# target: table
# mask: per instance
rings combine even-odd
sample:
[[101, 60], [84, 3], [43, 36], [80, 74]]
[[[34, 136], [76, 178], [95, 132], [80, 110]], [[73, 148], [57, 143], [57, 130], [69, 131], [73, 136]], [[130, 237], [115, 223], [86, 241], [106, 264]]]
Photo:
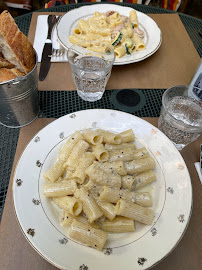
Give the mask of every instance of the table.
[[[52, 91], [40, 91], [39, 93], [40, 107], [39, 118], [45, 117], [49, 118], [53, 117], [57, 118], [69, 113], [83, 109], [104, 108], [109, 109], [113, 109], [115, 108], [111, 101], [111, 96], [114, 91], [106, 91], [102, 99], [94, 103], [91, 103], [83, 101], [78, 97], [75, 91], [58, 91], [60, 92]], [[8, 186], [13, 162], [19, 135], [19, 129], [10, 129], [0, 125], [0, 162], [1, 166], [0, 175], [1, 182], [0, 183], [0, 219], [1, 219]], [[155, 105], [151, 106], [145, 105], [134, 114], [139, 117], [158, 117], [160, 112], [162, 95], [165, 89], [141, 89], [141, 90], [147, 101], [149, 97]], [[179, 14], [180, 18], [188, 33], [200, 57], [202, 57], [202, 39], [199, 34], [199, 30], [202, 29], [202, 20], [180, 13]], [[150, 6], [132, 4], [128, 3], [120, 3], [124, 6], [133, 7], [140, 12], [157, 14], [176, 13], [172, 11]], [[32, 13], [30, 13], [17, 17], [15, 20], [20, 30], [26, 35], [28, 34]], [[51, 12], [66, 12], [79, 6], [94, 4], [94, 3], [82, 3], [78, 4], [72, 4], [64, 6], [58, 6], [47, 9]], [[41, 12], [48, 11], [44, 9], [39, 11]]]
[[[40, 107], [39, 118], [57, 118], [69, 113], [80, 110], [98, 108], [115, 109], [112, 97], [117, 90], [106, 91], [102, 99], [99, 101], [92, 103], [82, 101], [77, 95], [76, 91], [39, 91], [39, 97]], [[19, 135], [20, 129], [10, 129], [0, 125], [0, 182], [0, 219], [2, 215], [4, 204], [15, 154]], [[165, 89], [141, 89], [141, 91], [144, 96], [146, 101], [150, 100], [150, 104], [152, 100], [152, 106], [146, 102], [144, 106], [133, 114], [140, 117], [158, 117], [160, 112], [162, 95]], [[200, 57], [202, 57], [202, 40], [198, 30], [202, 29], [202, 21], [200, 20], [184, 14], [179, 14], [180, 18], [186, 29]], [[146, 13], [160, 14], [163, 13], [175, 13], [171, 11], [153, 7], [141, 5], [137, 5], [126, 3], [121, 3], [121, 5], [136, 8], [136, 10]], [[15, 20], [22, 32], [27, 35], [28, 33], [29, 27], [31, 20], [32, 13], [28, 13], [28, 14], [18, 17]], [[76, 7], [86, 5], [83, 3], [79, 4], [73, 4], [65, 6], [60, 6], [51, 8], [47, 11], [54, 12], [65, 12], [75, 8]], [[48, 10], [40, 10], [41, 13]], [[89, 5], [95, 3], [85, 3]]]

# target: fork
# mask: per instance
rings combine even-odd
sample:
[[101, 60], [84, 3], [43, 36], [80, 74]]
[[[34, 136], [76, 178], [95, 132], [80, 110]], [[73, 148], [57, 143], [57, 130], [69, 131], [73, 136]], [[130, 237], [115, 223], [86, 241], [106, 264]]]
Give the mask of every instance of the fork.
[[[65, 51], [63, 48], [57, 48], [59, 49], [53, 48], [52, 52], [52, 56], [56, 57], [60, 57], [64, 55]], [[58, 40], [57, 43], [59, 43]]]
[[[58, 38], [55, 45], [54, 43], [54, 48], [52, 50], [52, 56], [56, 57], [60, 57], [64, 55], [65, 51], [65, 49], [61, 47], [60, 42], [59, 44]], [[57, 18], [57, 22], [60, 20], [61, 16], [58, 16]]]

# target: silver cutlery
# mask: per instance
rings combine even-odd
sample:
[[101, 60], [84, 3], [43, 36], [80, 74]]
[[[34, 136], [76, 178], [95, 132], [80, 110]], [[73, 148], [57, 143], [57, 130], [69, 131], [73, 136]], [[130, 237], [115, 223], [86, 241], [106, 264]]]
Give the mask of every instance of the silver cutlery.
[[42, 57], [39, 74], [39, 80], [42, 81], [45, 79], [49, 71], [51, 63], [52, 49], [52, 42], [51, 37], [52, 31], [54, 27], [58, 20], [57, 19], [55, 15], [49, 15], [48, 18], [47, 23], [48, 21], [48, 33], [46, 41], [44, 45], [43, 51], [42, 53]]

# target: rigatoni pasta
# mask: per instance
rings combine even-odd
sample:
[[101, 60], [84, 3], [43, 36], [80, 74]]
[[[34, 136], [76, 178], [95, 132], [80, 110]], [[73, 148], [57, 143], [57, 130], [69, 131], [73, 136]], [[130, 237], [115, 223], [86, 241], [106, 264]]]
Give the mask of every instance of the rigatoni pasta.
[[63, 181], [55, 183], [46, 183], [44, 186], [44, 195], [47, 197], [59, 197], [63, 196], [70, 195], [74, 194], [77, 187], [75, 181], [71, 180], [68, 181], [64, 180]]
[[129, 218], [133, 219], [142, 223], [145, 224], [149, 225], [152, 224], [154, 217], [154, 213], [152, 209], [147, 208], [143, 207], [131, 202], [131, 203], [128, 202], [122, 199], [120, 199], [117, 203], [116, 207], [116, 211], [117, 215], [120, 215]]
[[72, 179], [75, 179], [76, 182], [80, 184], [83, 184], [86, 178], [86, 174], [85, 170], [92, 164], [95, 159], [95, 155], [93, 153], [89, 152], [85, 152], [81, 159], [80, 160], [79, 164], [74, 173], [72, 173]]
[[74, 220], [71, 225], [69, 232], [69, 236], [73, 239], [86, 245], [90, 247], [97, 248], [95, 249], [102, 250], [104, 246], [107, 239], [107, 233], [99, 229], [96, 229], [89, 225], [79, 222], [76, 220]]
[[130, 130], [127, 130], [123, 132], [122, 132], [119, 134], [121, 137], [123, 143], [127, 143], [132, 142], [135, 140], [135, 137], [133, 132], [132, 129], [128, 129]]
[[117, 203], [119, 200], [121, 198], [127, 201], [136, 203], [142, 206], [144, 206], [148, 207], [152, 206], [152, 199], [149, 193], [147, 192], [142, 192], [138, 193], [132, 192], [126, 189], [120, 189], [120, 188], [104, 186], [101, 191], [100, 194], [100, 198], [101, 200], [113, 203]]
[[83, 140], [79, 140], [72, 150], [72, 151], [69, 157], [64, 165], [65, 167], [69, 166], [73, 168], [77, 168], [78, 164], [79, 164], [79, 160], [88, 149], [89, 148], [89, 144], [85, 141]]
[[105, 186], [103, 185], [110, 186], [115, 186], [120, 188], [121, 186], [121, 176], [114, 172], [107, 172], [101, 169], [97, 163], [95, 162], [85, 171], [87, 175], [88, 175], [90, 179], [99, 185]]
[[87, 142], [92, 144], [94, 145], [98, 145], [102, 143], [103, 141], [103, 136], [101, 135], [97, 132], [92, 130], [86, 129], [87, 130], [83, 130], [82, 134]]
[[103, 142], [106, 143], [113, 144], [117, 145], [115, 144], [120, 144], [122, 141], [121, 136], [119, 134], [115, 134], [111, 132], [100, 129], [97, 130], [102, 137], [103, 135]]
[[105, 145], [106, 150], [110, 151], [123, 149], [128, 148], [134, 150], [136, 149], [136, 145], [133, 143], [121, 143], [120, 145], [116, 145], [107, 143]]
[[127, 174], [124, 164], [124, 162], [122, 161], [116, 161], [112, 162], [103, 162], [99, 164], [100, 168], [103, 170], [111, 173], [114, 172], [120, 175], [121, 176], [123, 176]]
[[54, 203], [61, 208], [67, 211], [71, 214], [77, 216], [82, 212], [82, 208], [83, 209], [81, 200], [75, 198], [75, 197], [66, 196], [64, 197], [59, 197], [53, 198], [53, 203]]
[[105, 162], [109, 159], [109, 155], [107, 150], [106, 149], [103, 144], [99, 144], [99, 145], [92, 146], [92, 150], [95, 156], [99, 162]]
[[58, 160], [54, 165], [52, 168], [51, 168], [43, 175], [44, 179], [45, 179], [52, 182], [56, 182], [57, 179], [64, 174], [65, 170], [63, 166], [63, 164], [64, 164], [62, 160]]
[[77, 131], [72, 135], [70, 136], [61, 150], [59, 154], [59, 160], [63, 161], [63, 162], [67, 161], [68, 158], [71, 153], [72, 150], [79, 140], [83, 139], [83, 138], [82, 134]]
[[135, 230], [134, 220], [124, 217], [115, 217], [112, 221], [108, 220], [105, 220], [102, 224], [102, 229], [105, 231], [115, 233], [121, 233], [130, 232], [134, 232]]
[[128, 174], [135, 174], [143, 172], [147, 170], [154, 169], [155, 167], [155, 162], [153, 158], [151, 157], [146, 157], [148, 158], [144, 158], [130, 161], [125, 163], [125, 167]]
[[[115, 54], [119, 58], [126, 55], [130, 55], [135, 52], [145, 49], [144, 36], [144, 31], [139, 28], [138, 18], [135, 10], [131, 10], [128, 17], [122, 15], [115, 11], [109, 11], [103, 14], [98, 12], [94, 12], [94, 16], [90, 17], [86, 20], [82, 19], [78, 21], [78, 25], [74, 28], [72, 33], [69, 37], [69, 41], [74, 44], [80, 42], [80, 45], [92, 51], [100, 53], [105, 53], [106, 49], [106, 45], [112, 45], [114, 49]], [[103, 43], [104, 44], [99, 46], [95, 44], [95, 40]]]
[[[60, 211], [59, 217], [61, 226], [69, 227], [69, 236], [73, 239], [91, 247], [101, 250], [105, 245], [108, 235], [106, 232], [111, 233], [135, 232], [135, 221], [148, 225], [152, 224], [154, 217], [154, 212], [151, 208], [153, 203], [153, 199], [150, 193], [141, 189], [147, 185], [156, 181], [156, 176], [153, 170], [155, 167], [155, 161], [149, 154], [148, 150], [144, 147], [137, 149], [134, 143], [135, 137], [132, 129], [127, 130], [120, 133], [115, 133], [100, 129], [94, 130], [85, 129], [81, 132], [76, 132], [68, 138], [62, 149], [60, 149], [58, 157], [55, 163], [44, 175], [46, 182], [44, 186], [44, 195], [55, 204]], [[84, 30], [85, 28], [85, 23], [80, 22]], [[117, 23], [119, 18], [117, 15]]]
[[77, 189], [75, 193], [75, 196], [81, 200], [83, 204], [83, 211], [87, 217], [90, 223], [94, 222], [96, 219], [100, 218], [103, 214], [99, 207], [95, 201], [84, 188], [80, 188], [82, 189]]

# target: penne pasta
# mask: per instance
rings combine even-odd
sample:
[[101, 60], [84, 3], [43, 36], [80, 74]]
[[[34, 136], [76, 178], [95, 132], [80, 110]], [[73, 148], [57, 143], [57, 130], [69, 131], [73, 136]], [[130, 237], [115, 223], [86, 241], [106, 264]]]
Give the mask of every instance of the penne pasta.
[[143, 207], [134, 203], [130, 203], [122, 199], [121, 199], [117, 202], [116, 207], [116, 214], [119, 215], [129, 218], [133, 219], [147, 225], [151, 225], [153, 221], [154, 217], [154, 213], [153, 210], [145, 207]]
[[107, 240], [108, 235], [107, 234], [107, 233], [99, 229], [96, 229], [91, 226], [88, 225], [74, 220], [71, 225], [69, 232], [69, 236], [73, 239], [90, 247], [92, 247], [99, 250], [102, 250]]

